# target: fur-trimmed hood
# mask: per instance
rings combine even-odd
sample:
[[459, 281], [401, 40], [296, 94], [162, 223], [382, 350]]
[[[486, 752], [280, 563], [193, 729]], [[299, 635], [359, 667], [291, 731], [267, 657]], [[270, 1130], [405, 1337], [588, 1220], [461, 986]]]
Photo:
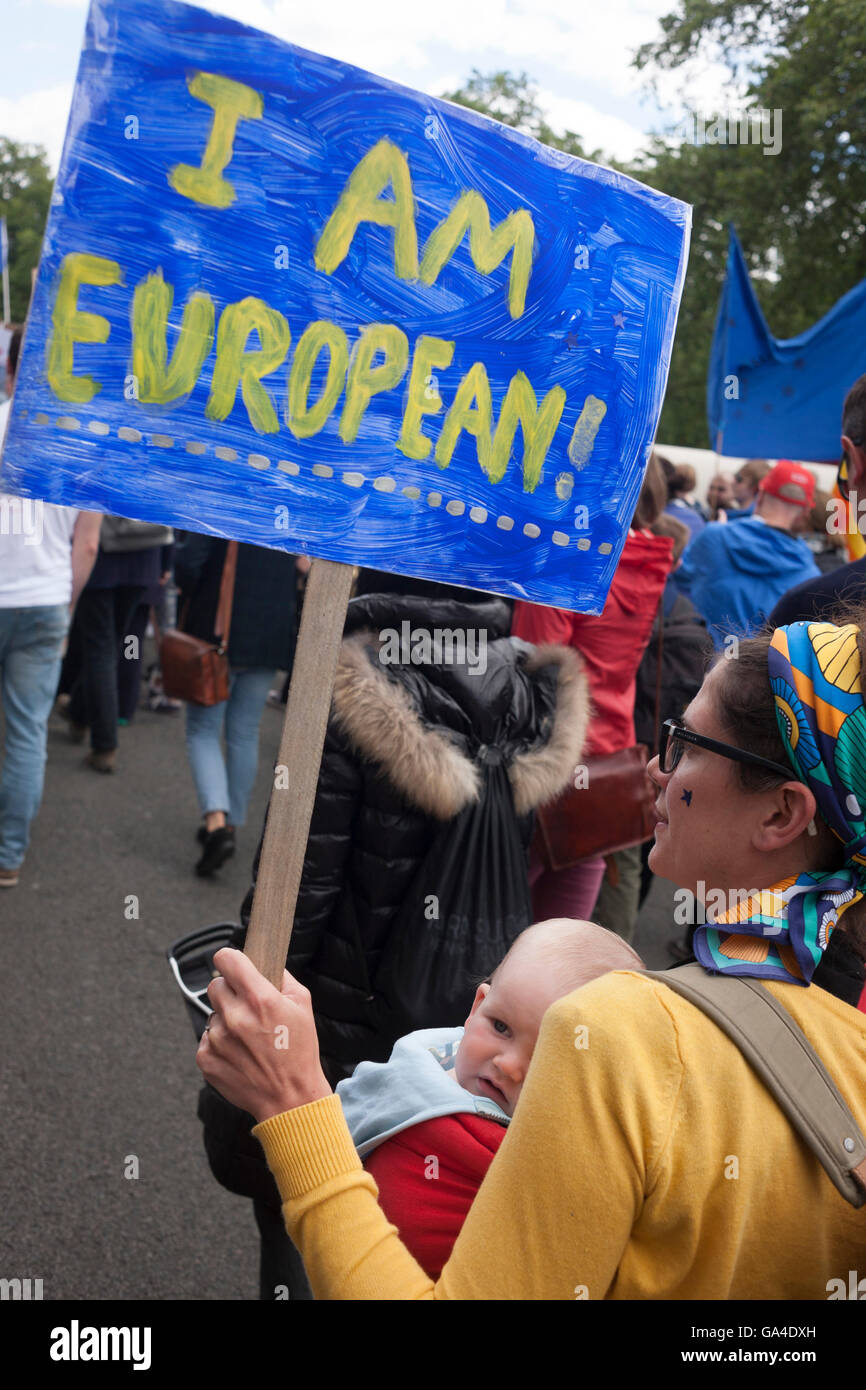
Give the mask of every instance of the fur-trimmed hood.
[[[438, 820], [449, 820], [482, 794], [481, 763], [505, 760], [517, 814], [522, 816], [556, 797], [570, 782], [583, 749], [590, 712], [588, 687], [580, 656], [569, 648], [552, 645], [534, 647], [515, 638], [498, 637], [488, 644], [486, 672], [482, 675], [436, 665], [397, 665], [384, 663], [382, 631], [361, 629], [343, 640], [333, 693], [333, 718], [352, 747], [364, 760], [380, 764], [391, 782], [408, 801]], [[495, 714], [492, 738], [490, 717], [479, 734], [478, 707]]]

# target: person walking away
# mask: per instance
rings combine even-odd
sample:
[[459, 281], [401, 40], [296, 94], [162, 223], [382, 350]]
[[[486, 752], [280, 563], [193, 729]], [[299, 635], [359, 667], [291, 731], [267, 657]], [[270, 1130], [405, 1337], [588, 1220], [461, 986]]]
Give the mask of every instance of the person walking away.
[[134, 614], [145, 592], [159, 581], [162, 546], [172, 543], [172, 528], [109, 515], [103, 519], [99, 552], [90, 579], [82, 594], [77, 615], [77, 639], [80, 646], [81, 667], [65, 710], [73, 742], [83, 742], [89, 728], [91, 747], [84, 764], [99, 773], [115, 772], [118, 737], [118, 698], [117, 663], [124, 651], [137, 651], [138, 639], [129, 629]]
[[[156, 630], [175, 625], [173, 621], [165, 623], [166, 597], [168, 586], [172, 582], [174, 543], [162, 547], [160, 566], [161, 573], [158, 583], [145, 592], [128, 622], [127, 637], [135, 637], [135, 643], [125, 642], [117, 663], [118, 699], [118, 723], [124, 727], [132, 722], [139, 705], [143, 666], [143, 648], [152, 615]], [[177, 713], [182, 707], [182, 702], [168, 699], [161, 693], [159, 662], [148, 668], [148, 708], [154, 712]], [[158, 684], [160, 688], [154, 697], [154, 690]]]
[[[54, 699], [70, 617], [96, 559], [101, 515], [0, 494], [3, 524], [0, 528], [0, 687], [5, 723], [4, 757], [0, 782], [0, 888], [16, 887], [29, 844], [30, 827], [42, 801], [48, 720]], [[0, 405], [0, 442], [5, 434], [22, 337], [20, 328], [13, 333], [7, 357], [7, 376], [10, 399]]]
[[[283, 551], [243, 544], [238, 547], [228, 646], [230, 673], [228, 699], [208, 707], [186, 703], [186, 747], [203, 822], [196, 835], [203, 850], [194, 870], [201, 877], [211, 877], [235, 851], [235, 828], [244, 825], [258, 766], [259, 728], [268, 693], [277, 670], [283, 668], [287, 653], [293, 649], [296, 594], [296, 557]], [[175, 551], [175, 576], [180, 593], [178, 626], [190, 635], [214, 642], [219, 592], [229, 542], [188, 532]], [[224, 730], [226, 746], [224, 757], [220, 740]]]
[[690, 598], [705, 619], [716, 650], [722, 649], [728, 639], [753, 635], [762, 626], [778, 599], [792, 586], [820, 574], [806, 543], [790, 532], [804, 511], [812, 507], [815, 483], [813, 475], [792, 461], [780, 460], [762, 481], [755, 515], [738, 522], [736, 526], [711, 522], [688, 548], [674, 577], [677, 587]]

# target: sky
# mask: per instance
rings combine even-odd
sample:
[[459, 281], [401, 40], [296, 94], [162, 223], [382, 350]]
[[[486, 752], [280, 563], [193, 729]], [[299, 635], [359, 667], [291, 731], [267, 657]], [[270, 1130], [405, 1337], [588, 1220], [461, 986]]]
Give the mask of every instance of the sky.
[[[643, 43], [659, 36], [658, 18], [673, 8], [674, 0], [468, 0], [284, 0], [217, 0], [206, 7], [310, 50], [325, 54], [435, 96], [459, 87], [474, 69], [526, 71], [538, 89], [538, 100], [554, 130], [574, 129], [586, 147], [626, 160], [643, 146], [648, 132], [674, 124], [681, 116], [682, 74], [662, 76], [659, 104], [645, 90], [645, 78], [631, 66], [632, 54]], [[61, 151], [87, 11], [87, 0], [3, 0], [0, 28], [0, 136], [45, 146], [54, 173]], [[703, 61], [687, 73], [686, 88], [699, 108], [731, 106], [723, 68]]]

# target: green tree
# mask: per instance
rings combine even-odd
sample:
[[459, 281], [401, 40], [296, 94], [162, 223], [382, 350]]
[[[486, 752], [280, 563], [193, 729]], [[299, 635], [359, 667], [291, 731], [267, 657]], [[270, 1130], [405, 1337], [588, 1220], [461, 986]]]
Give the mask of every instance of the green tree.
[[[706, 446], [705, 381], [713, 324], [724, 275], [728, 221], [735, 223], [769, 324], [776, 337], [793, 337], [809, 327], [866, 276], [866, 97], [859, 69], [866, 50], [866, 9], [860, 0], [813, 0], [809, 5], [773, 0], [681, 0], [677, 9], [660, 20], [661, 37], [639, 49], [634, 62], [652, 79], [660, 70], [678, 70], [696, 56], [723, 58], [736, 85], [751, 105], [781, 114], [782, 143], [778, 155], [765, 155], [759, 145], [693, 145], [656, 139], [628, 171], [644, 181], [695, 205], [692, 250], [659, 437], [684, 444]], [[700, 117], [709, 121], [719, 113], [703, 111]]]
[[9, 244], [10, 311], [13, 322], [23, 323], [29, 305], [31, 286], [31, 271], [38, 265], [44, 228], [51, 196], [52, 179], [44, 150], [39, 146], [18, 144], [0, 135], [0, 215], [6, 218]]
[[547, 122], [538, 101], [538, 91], [525, 72], [517, 74], [504, 70], [484, 74], [473, 68], [470, 78], [456, 91], [442, 94], [444, 99], [452, 101], [489, 116], [526, 134], [549, 146], [579, 157], [597, 161], [602, 158], [600, 151], [587, 152], [578, 134], [570, 130], [557, 134]]

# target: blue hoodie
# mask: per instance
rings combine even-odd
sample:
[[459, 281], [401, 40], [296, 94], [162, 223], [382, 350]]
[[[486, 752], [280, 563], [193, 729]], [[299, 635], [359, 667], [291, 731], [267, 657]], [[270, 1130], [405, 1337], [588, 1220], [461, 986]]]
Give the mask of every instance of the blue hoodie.
[[710, 523], [686, 549], [681, 565], [674, 575], [679, 590], [688, 595], [705, 620], [715, 646], [720, 650], [728, 633], [746, 636], [758, 631], [779, 599], [791, 588], [820, 574], [814, 559], [805, 542], [785, 531], [770, 526], [759, 516], [742, 519], [735, 527], [725, 523]]
[[456, 1113], [476, 1114], [507, 1126], [510, 1118], [495, 1102], [466, 1092], [457, 1082], [453, 1074], [456, 1051], [463, 1034], [463, 1028], [418, 1030], [397, 1040], [388, 1063], [361, 1062], [351, 1077], [338, 1083], [337, 1091], [352, 1138], [360, 1157], [364, 1157], [380, 1144], [403, 1130], [433, 1118]]

